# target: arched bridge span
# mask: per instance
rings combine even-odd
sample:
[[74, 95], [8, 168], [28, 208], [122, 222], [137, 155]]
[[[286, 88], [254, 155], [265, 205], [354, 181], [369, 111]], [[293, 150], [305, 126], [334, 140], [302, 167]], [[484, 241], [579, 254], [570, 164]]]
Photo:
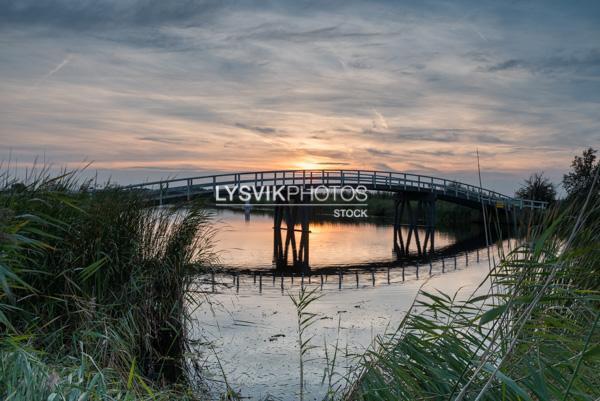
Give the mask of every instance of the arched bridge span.
[[483, 205], [513, 209], [543, 209], [547, 206], [546, 202], [514, 198], [488, 189], [448, 179], [424, 175], [385, 171], [361, 170], [278, 170], [272, 171], [244, 172], [169, 179], [125, 186], [126, 189], [144, 190], [161, 204], [175, 200], [190, 199], [195, 196], [214, 193], [217, 187], [221, 188], [245, 185], [258, 187], [265, 186], [317, 186], [322, 185], [328, 187], [339, 186], [364, 186], [369, 190], [413, 194], [434, 194], [436, 198], [478, 209]]

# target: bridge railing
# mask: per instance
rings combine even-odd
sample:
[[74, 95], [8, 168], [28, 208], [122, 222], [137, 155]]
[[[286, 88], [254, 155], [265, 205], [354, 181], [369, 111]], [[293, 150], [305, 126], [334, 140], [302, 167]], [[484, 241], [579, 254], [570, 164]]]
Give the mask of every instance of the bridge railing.
[[408, 173], [389, 172], [373, 170], [336, 170], [322, 169], [320, 170], [278, 170], [221, 174], [163, 180], [125, 186], [122, 188], [150, 191], [157, 194], [161, 200], [187, 193], [188, 197], [199, 192], [215, 191], [218, 186], [250, 185], [254, 186], [273, 185], [324, 185], [328, 186], [363, 185], [379, 190], [397, 190], [401, 189], [406, 190], [428, 192], [434, 192], [480, 202], [493, 203], [499, 203], [519, 208], [545, 208], [547, 204], [543, 202], [513, 198], [494, 191], [468, 184], [442, 178]]

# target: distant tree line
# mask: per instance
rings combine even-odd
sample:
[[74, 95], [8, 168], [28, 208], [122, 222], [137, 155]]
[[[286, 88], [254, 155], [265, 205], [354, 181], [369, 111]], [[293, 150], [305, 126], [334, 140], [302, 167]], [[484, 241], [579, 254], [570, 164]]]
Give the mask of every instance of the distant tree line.
[[[576, 156], [571, 164], [571, 170], [563, 176], [562, 185], [567, 194], [567, 199], [574, 198], [578, 194], [588, 192], [591, 188], [595, 176], [600, 170], [600, 161], [596, 161], [596, 155], [597, 151], [591, 147], [583, 151], [582, 156]], [[525, 183], [516, 191], [515, 196], [519, 198], [526, 199], [549, 202], [554, 202], [557, 196], [556, 185], [544, 176], [544, 172], [536, 172], [523, 182]]]

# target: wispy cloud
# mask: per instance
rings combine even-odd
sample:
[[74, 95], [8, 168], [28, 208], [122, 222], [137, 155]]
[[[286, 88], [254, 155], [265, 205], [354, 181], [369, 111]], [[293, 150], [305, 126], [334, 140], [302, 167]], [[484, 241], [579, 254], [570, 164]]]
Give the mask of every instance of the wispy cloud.
[[59, 71], [71, 61], [72, 57], [71, 55], [68, 55], [65, 59], [61, 61], [58, 65], [47, 73], [42, 79], [42, 80], [46, 80]]
[[239, 123], [235, 123], [236, 127], [255, 132], [260, 134], [269, 135], [273, 134], [278, 133], [278, 130], [272, 127], [260, 126], [254, 126], [241, 123], [237, 122]]

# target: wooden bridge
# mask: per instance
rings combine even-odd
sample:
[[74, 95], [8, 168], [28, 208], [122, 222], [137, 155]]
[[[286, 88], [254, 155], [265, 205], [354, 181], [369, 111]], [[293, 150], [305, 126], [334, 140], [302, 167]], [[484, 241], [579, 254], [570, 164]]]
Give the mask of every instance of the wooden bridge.
[[266, 186], [345, 186], [355, 187], [360, 185], [365, 186], [368, 190], [409, 193], [430, 193], [443, 200], [474, 208], [481, 208], [482, 204], [499, 208], [518, 209], [545, 209], [547, 202], [514, 198], [491, 190], [460, 182], [436, 177], [406, 173], [362, 170], [280, 170], [274, 171], [246, 172], [171, 179], [130, 185], [122, 188], [145, 191], [161, 204], [177, 200], [190, 199], [196, 196], [214, 193], [217, 187], [221, 188], [245, 185], [257, 187]]
[[[282, 170], [273, 171], [246, 172], [171, 179], [131, 185], [122, 188], [143, 193], [158, 204], [189, 200], [198, 196], [216, 194], [218, 190], [238, 188], [245, 186], [258, 188], [262, 187], [343, 188], [355, 188], [361, 186], [370, 191], [381, 191], [395, 193], [394, 212], [394, 229], [393, 248], [397, 255], [405, 257], [409, 255], [411, 243], [414, 238], [418, 256], [434, 253], [435, 223], [435, 204], [438, 199], [480, 210], [483, 212], [502, 209], [508, 219], [509, 213], [514, 217], [519, 210], [546, 209], [547, 202], [515, 198], [484, 188], [452, 180], [417, 174], [364, 170]], [[309, 264], [309, 227], [308, 208], [299, 206], [318, 206], [319, 202], [312, 204], [307, 203], [301, 198], [296, 198], [290, 203], [274, 203], [274, 261], [277, 267], [287, 268], [290, 257], [294, 268], [308, 269]], [[423, 242], [420, 237], [419, 230], [425, 230]], [[408, 232], [403, 234], [402, 227], [408, 227]], [[285, 240], [281, 235], [285, 231]]]

